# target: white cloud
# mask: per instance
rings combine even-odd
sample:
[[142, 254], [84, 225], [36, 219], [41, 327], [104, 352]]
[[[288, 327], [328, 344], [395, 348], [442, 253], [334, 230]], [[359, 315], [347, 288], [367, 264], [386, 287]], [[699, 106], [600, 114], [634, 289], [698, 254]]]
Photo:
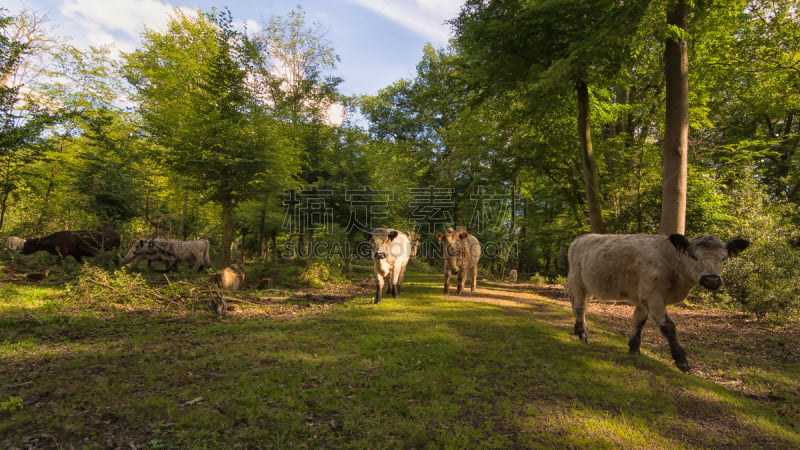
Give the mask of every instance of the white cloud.
[[72, 37], [79, 46], [86, 45], [92, 45], [96, 46], [114, 44], [120, 50], [128, 52], [135, 49], [145, 27], [159, 31], [164, 30], [170, 16], [174, 14], [175, 8], [169, 4], [156, 0], [64, 0], [58, 11], [68, 20], [68, 31], [75, 33]]
[[67, 0], [61, 5], [60, 12], [67, 17], [79, 21], [84, 25], [91, 24], [95, 27], [107, 30], [121, 32], [131, 39], [138, 39], [144, 25], [154, 28], [161, 28], [167, 23], [168, 15], [174, 7], [156, 0]]
[[354, 3], [371, 10], [400, 25], [421, 35], [428, 39], [435, 45], [445, 45], [450, 37], [450, 30], [445, 21], [456, 17], [464, 0], [440, 0], [436, 1], [426, 0], [348, 0]]

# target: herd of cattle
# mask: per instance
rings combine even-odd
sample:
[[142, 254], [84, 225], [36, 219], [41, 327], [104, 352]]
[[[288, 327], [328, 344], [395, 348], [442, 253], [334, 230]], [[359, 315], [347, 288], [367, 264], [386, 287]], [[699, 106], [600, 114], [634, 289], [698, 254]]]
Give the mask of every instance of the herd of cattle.
[[[717, 290], [724, 284], [721, 275], [724, 262], [730, 257], [735, 257], [749, 246], [749, 242], [742, 239], [735, 239], [725, 243], [714, 237], [705, 235], [690, 239], [681, 234], [663, 235], [636, 234], [616, 235], [587, 234], [575, 238], [568, 250], [569, 271], [567, 285], [575, 321], [573, 333], [584, 343], [588, 343], [585, 313], [588, 301], [592, 298], [624, 301], [634, 306], [632, 333], [629, 338], [629, 352], [640, 354], [641, 332], [648, 318], [652, 317], [667, 340], [676, 366], [682, 371], [690, 371], [685, 352], [678, 342], [675, 324], [667, 315], [666, 306], [682, 302], [697, 284], [709, 290]], [[415, 253], [406, 234], [398, 230], [380, 228], [365, 234], [371, 245], [376, 283], [375, 304], [380, 302], [384, 285], [388, 283], [388, 293], [397, 298], [409, 258]], [[446, 233], [437, 233], [437, 239], [444, 242], [444, 292], [448, 294], [451, 274], [458, 274], [457, 294], [461, 294], [468, 278], [471, 282], [471, 292], [475, 291], [477, 284], [477, 268], [481, 253], [481, 245], [477, 238], [464, 231], [448, 229]], [[516, 281], [517, 272], [508, 274]]]
[[[39, 238], [34, 238], [26, 240], [18, 237], [8, 237], [6, 241], [6, 249], [28, 255], [40, 251], [45, 251], [53, 255], [57, 255], [64, 259], [71, 256], [79, 263], [83, 263], [83, 258], [96, 256], [103, 252], [119, 250], [121, 242], [120, 235], [115, 232], [86, 230], [78, 231], [61, 231]], [[149, 268], [154, 260], [164, 262], [166, 271], [176, 270], [179, 263], [198, 264], [198, 272], [210, 266], [210, 242], [205, 239], [200, 239], [189, 241], [153, 238], [154, 239], [138, 239], [131, 246], [122, 262], [122, 266], [133, 266], [141, 260], [146, 259]]]
[[[567, 288], [575, 319], [574, 332], [582, 342], [588, 343], [585, 314], [588, 301], [593, 298], [625, 301], [634, 306], [632, 321], [633, 329], [628, 342], [630, 353], [639, 353], [642, 329], [649, 317], [653, 319], [667, 340], [676, 366], [683, 371], [691, 370], [684, 350], [678, 342], [675, 325], [666, 312], [666, 306], [682, 302], [697, 284], [709, 290], [717, 290], [724, 284], [721, 275], [724, 262], [730, 257], [736, 256], [750, 245], [744, 239], [735, 239], [725, 243], [714, 237], [705, 235], [690, 239], [681, 234], [663, 235], [636, 234], [618, 235], [585, 234], [574, 239], [568, 250], [569, 270]], [[399, 230], [388, 228], [377, 228], [364, 234], [370, 244], [376, 287], [374, 303], [380, 303], [385, 285], [390, 296], [397, 298], [410, 258], [417, 253], [418, 240]], [[8, 249], [26, 254], [43, 251], [65, 258], [72, 255], [79, 263], [85, 257], [93, 257], [101, 252], [119, 249], [121, 236], [113, 232], [85, 231], [62, 231], [43, 237], [26, 240], [10, 236], [5, 243]], [[189, 241], [150, 238], [134, 240], [123, 261], [123, 265], [131, 266], [146, 258], [149, 267], [154, 260], [164, 262], [167, 271], [175, 270], [180, 262], [199, 265], [199, 270], [210, 267], [208, 239]], [[481, 255], [481, 245], [477, 238], [463, 230], [449, 228], [446, 233], [437, 233], [436, 238], [444, 243], [444, 292], [449, 293], [451, 274], [458, 276], [456, 293], [461, 295], [469, 278], [473, 294], [477, 288], [478, 265]]]

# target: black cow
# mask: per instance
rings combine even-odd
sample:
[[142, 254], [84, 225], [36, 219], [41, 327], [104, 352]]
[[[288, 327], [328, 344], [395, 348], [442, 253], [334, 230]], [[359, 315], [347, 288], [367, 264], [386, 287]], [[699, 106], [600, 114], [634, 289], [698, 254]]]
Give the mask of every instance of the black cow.
[[26, 240], [21, 253], [27, 255], [39, 251], [46, 251], [51, 254], [61, 256], [62, 260], [71, 255], [78, 263], [83, 263], [83, 257], [93, 257], [102, 252], [119, 248], [120, 242], [120, 235], [114, 232], [105, 232], [86, 230], [79, 231], [60, 231], [44, 237]]

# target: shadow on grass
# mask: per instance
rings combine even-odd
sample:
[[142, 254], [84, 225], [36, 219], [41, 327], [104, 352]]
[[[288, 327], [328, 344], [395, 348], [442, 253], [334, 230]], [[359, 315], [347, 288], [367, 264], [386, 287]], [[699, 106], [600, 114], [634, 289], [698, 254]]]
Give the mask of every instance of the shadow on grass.
[[167, 314], [122, 314], [108, 320], [86, 317], [51, 319], [52, 311], [28, 311], [29, 321], [15, 325], [0, 317], [0, 401], [17, 396], [24, 400], [23, 408], [1, 412], [0, 446], [11, 447], [188, 447], [469, 448], [549, 448], [553, 447], [680, 448], [742, 446], [789, 448], [800, 445], [797, 426], [773, 410], [726, 388], [684, 374], [654, 359], [626, 355], [620, 337], [601, 333], [592, 345], [583, 345], [569, 335], [572, 315], [563, 303], [485, 284], [474, 296], [442, 297], [440, 275], [409, 274], [399, 296], [373, 306], [369, 295], [338, 305], [328, 313], [278, 321], [262, 316], [234, 317], [221, 321], [205, 316], [174, 316]]

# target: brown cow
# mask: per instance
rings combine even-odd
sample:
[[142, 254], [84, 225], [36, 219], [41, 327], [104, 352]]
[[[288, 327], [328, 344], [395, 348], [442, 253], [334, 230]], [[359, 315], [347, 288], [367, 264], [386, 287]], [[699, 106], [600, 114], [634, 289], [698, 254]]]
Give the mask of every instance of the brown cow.
[[399, 290], [411, 253], [411, 247], [407, 234], [394, 229], [378, 228], [364, 234], [371, 246], [371, 253], [374, 264], [374, 272], [376, 280], [376, 292], [374, 303], [379, 303], [382, 298], [382, 290], [385, 283], [384, 277], [389, 277], [388, 292], [394, 299], [398, 296]]
[[478, 263], [482, 252], [479, 240], [465, 231], [459, 231], [449, 228], [446, 233], [437, 233], [436, 238], [444, 242], [444, 292], [448, 294], [451, 272], [458, 274], [458, 281], [457, 294], [461, 294], [465, 286], [466, 277], [469, 277], [471, 281], [471, 292], [474, 292], [477, 286], [477, 277]]
[[120, 246], [120, 236], [115, 232], [107, 232], [82, 230], [80, 231], [60, 231], [44, 237], [25, 240], [22, 250], [22, 254], [27, 255], [39, 251], [46, 251], [51, 254], [58, 255], [63, 259], [71, 255], [78, 263], [83, 263], [83, 257], [93, 257], [104, 251], [116, 249]]
[[666, 306], [683, 301], [697, 284], [711, 290], [719, 289], [723, 283], [721, 275], [723, 264], [727, 258], [735, 256], [748, 247], [749, 242], [742, 239], [734, 239], [726, 244], [714, 237], [705, 235], [690, 239], [680, 234], [673, 234], [669, 236], [641, 234], [629, 235], [612, 235], [588, 234], [577, 237], [570, 246], [568, 251], [569, 269], [567, 285], [575, 319], [574, 333], [584, 342], [588, 343], [587, 329], [585, 323], [585, 312], [587, 301], [592, 297], [625, 301], [635, 306], [633, 317], [633, 332], [629, 340], [629, 349], [631, 353], [639, 354], [642, 329], [650, 315], [654, 320], [668, 341], [675, 364], [682, 371], [690, 370], [684, 350], [678, 343], [675, 325], [666, 313]]

